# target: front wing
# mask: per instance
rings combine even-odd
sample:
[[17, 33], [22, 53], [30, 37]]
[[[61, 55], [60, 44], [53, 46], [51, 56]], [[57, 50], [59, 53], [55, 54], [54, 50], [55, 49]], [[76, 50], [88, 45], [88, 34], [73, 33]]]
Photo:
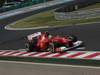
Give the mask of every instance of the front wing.
[[74, 44], [73, 42], [74, 46], [72, 47], [67, 48], [65, 47], [60, 47], [61, 51], [59, 52], [64, 52], [78, 48], [83, 47], [84, 46], [84, 42], [82, 41], [76, 41]]

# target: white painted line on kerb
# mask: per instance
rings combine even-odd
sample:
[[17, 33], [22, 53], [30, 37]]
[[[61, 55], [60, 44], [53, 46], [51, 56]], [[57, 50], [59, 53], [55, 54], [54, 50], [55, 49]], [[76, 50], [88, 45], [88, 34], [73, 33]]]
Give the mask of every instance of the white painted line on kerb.
[[88, 56], [97, 52], [87, 52], [87, 53], [74, 57], [77, 58], [82, 58], [86, 56]]
[[29, 56], [29, 55], [37, 53], [38, 52], [30, 52], [32, 53], [28, 53], [21, 56]]
[[45, 52], [41, 53], [34, 55], [34, 57], [37, 57], [44, 54], [48, 53], [50, 52]]
[[3, 56], [9, 55], [10, 54], [15, 52], [17, 51], [11, 51], [11, 52], [3, 54]]
[[51, 54], [44, 57], [52, 57], [60, 53], [53, 53], [55, 54]]
[[7, 51], [3, 51], [1, 52], [0, 53], [1, 54], [6, 52]]
[[0, 52], [0, 54], [4, 53], [5, 52]]
[[60, 56], [60, 58], [65, 58], [66, 56], [66, 58], [71, 55], [78, 53], [79, 52], [70, 52], [64, 55]]
[[15, 56], [21, 54], [27, 51], [24, 51], [19, 53], [13, 54], [11, 55]]
[[97, 56], [92, 58], [93, 59], [95, 59], [100, 60], [100, 55]]

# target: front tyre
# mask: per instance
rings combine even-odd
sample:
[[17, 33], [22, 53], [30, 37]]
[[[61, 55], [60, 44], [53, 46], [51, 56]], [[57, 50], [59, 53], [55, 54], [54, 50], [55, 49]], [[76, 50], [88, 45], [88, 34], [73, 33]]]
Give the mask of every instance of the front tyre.
[[72, 40], [72, 42], [76, 42], [77, 41], [77, 37], [73, 35], [67, 35], [66, 37]]
[[48, 47], [49, 51], [54, 52], [55, 52], [55, 47], [54, 43], [49, 43]]
[[27, 50], [27, 52], [32, 52], [33, 50], [33, 48], [32, 43], [26, 43], [25, 46]]

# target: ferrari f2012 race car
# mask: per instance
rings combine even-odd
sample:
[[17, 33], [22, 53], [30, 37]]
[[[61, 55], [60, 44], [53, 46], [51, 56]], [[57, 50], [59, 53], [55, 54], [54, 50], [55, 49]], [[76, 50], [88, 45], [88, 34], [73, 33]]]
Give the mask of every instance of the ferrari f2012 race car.
[[65, 37], [61, 36], [54, 36], [50, 34], [47, 32], [38, 32], [31, 34], [25, 37], [26, 41], [26, 44], [25, 44], [27, 52], [37, 51], [41, 51], [45, 52], [43, 51], [57, 52], [62, 52], [70, 50], [84, 46], [84, 45], [83, 41], [79, 41], [76, 36], [70, 35], [66, 35]]

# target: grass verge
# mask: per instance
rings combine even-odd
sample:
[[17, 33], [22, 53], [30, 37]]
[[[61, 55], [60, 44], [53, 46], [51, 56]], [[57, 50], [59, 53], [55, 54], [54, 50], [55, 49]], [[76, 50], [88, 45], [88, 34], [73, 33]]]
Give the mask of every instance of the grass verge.
[[[66, 26], [76, 24], [86, 23], [91, 22], [100, 22], [100, 18], [94, 18], [88, 19], [74, 20], [64, 20], [60, 21], [55, 19], [54, 16], [54, 10], [50, 10], [50, 11], [45, 12], [34, 15], [23, 20], [12, 24], [11, 27], [18, 28], [28, 28], [32, 27], [45, 26], [60, 26], [61, 25]], [[87, 9], [91, 8], [100, 7], [100, 5], [98, 4], [94, 5], [92, 5], [88, 7], [82, 9]]]

